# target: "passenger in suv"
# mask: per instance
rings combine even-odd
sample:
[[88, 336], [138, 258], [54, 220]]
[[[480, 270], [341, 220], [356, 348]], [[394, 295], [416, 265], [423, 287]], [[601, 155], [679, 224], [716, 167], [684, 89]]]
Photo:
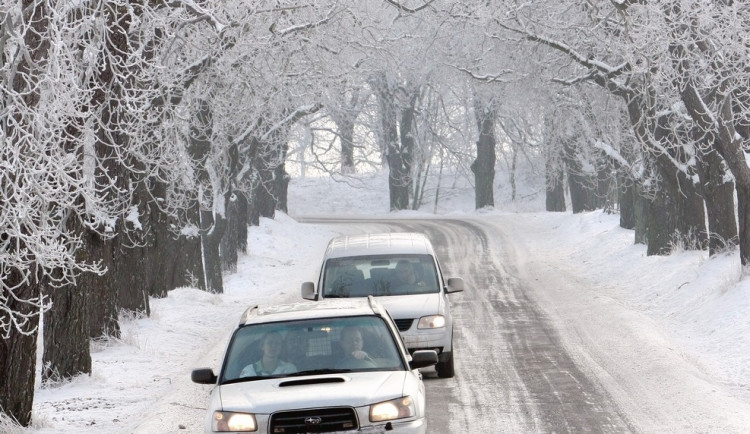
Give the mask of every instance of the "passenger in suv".
[[280, 358], [284, 342], [279, 332], [270, 332], [262, 338], [262, 346], [263, 354], [261, 358], [253, 363], [248, 365], [241, 371], [240, 376], [243, 377], [261, 375], [281, 374], [294, 372], [298, 369], [292, 364], [284, 361]]
[[425, 235], [417, 233], [380, 233], [373, 234], [342, 236], [333, 238], [327, 246], [317, 286], [312, 282], [302, 283], [302, 297], [311, 300], [320, 300], [330, 298], [352, 298], [373, 295], [382, 303], [394, 319], [410, 352], [427, 349], [434, 350], [439, 354], [439, 363], [435, 366], [439, 377], [445, 378], [454, 376], [453, 320], [447, 294], [464, 290], [463, 279], [456, 277], [444, 279], [434, 249]]
[[[418, 369], [436, 364], [438, 357], [434, 351], [420, 351], [409, 355], [390, 316], [373, 297], [354, 300], [326, 300], [319, 303], [300, 303], [262, 308], [255, 307], [247, 310], [231, 337], [218, 376], [209, 368], [196, 369], [191, 373], [194, 383], [213, 385], [205, 425], [205, 432], [314, 433], [340, 432], [363, 433], [385, 432], [425, 434], [426, 430], [425, 409], [425, 389]], [[278, 356], [282, 339], [292, 337], [307, 341], [304, 352], [295, 352], [294, 364], [286, 362], [285, 369], [254, 369], [251, 374], [242, 369], [266, 351]], [[353, 358], [361, 357], [368, 363], [339, 365], [348, 347]], [[359, 337], [354, 344], [345, 343], [351, 330], [357, 331]]]

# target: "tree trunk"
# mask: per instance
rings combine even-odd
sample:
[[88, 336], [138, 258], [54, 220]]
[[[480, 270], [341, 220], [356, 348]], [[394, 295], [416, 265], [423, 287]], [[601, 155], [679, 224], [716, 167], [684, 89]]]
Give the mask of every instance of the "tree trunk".
[[51, 380], [55, 381], [69, 379], [83, 373], [90, 374], [92, 365], [89, 347], [88, 297], [83, 288], [76, 285], [66, 285], [55, 289], [51, 295], [52, 307], [44, 316], [44, 348], [43, 357], [42, 380]]
[[[116, 305], [114, 310], [105, 312], [104, 321], [96, 333], [92, 332], [92, 337], [119, 336], [119, 322], [117, 326], [117, 335], [113, 334], [113, 330], [109, 325], [115, 325], [105, 321], [117, 319], [120, 310], [136, 316], [144, 315], [150, 317], [150, 295], [161, 298], [166, 297], [166, 293], [162, 291], [155, 291], [157, 277], [145, 277], [145, 273], [155, 273], [164, 268], [162, 265], [151, 262], [149, 258], [153, 258], [150, 252], [150, 247], [135, 247], [123, 245], [122, 242], [116, 242], [114, 248], [115, 266], [105, 277], [113, 284], [111, 296], [115, 297]], [[169, 258], [162, 258], [161, 262], [169, 262]], [[119, 234], [117, 241], [122, 241]], [[155, 230], [152, 226], [151, 230]]]
[[440, 196], [442, 180], [443, 178], [444, 158], [444, 152], [441, 146], [440, 151], [440, 163], [438, 172], [437, 183], [435, 190], [434, 204], [433, 209], [433, 213], [437, 214]]
[[[8, 338], [0, 341], [0, 407], [0, 411], [23, 426], [29, 426], [31, 419], [31, 413], [34, 397], [34, 393], [37, 341], [38, 333], [24, 334], [13, 328]], [[23, 284], [18, 273], [12, 270], [6, 277], [8, 287], [14, 287], [20, 284], [15, 292], [19, 299], [31, 299], [39, 296], [42, 285], [38, 282]], [[29, 322], [26, 326], [25, 330], [34, 330], [39, 324], [38, 308], [28, 304], [20, 303], [4, 292], [1, 297], [8, 297], [8, 307], [13, 311], [28, 317]], [[7, 324], [10, 320], [4, 311], [0, 315], [0, 323]]]
[[481, 209], [487, 207], [494, 207], [494, 180], [495, 174], [496, 152], [495, 148], [496, 144], [495, 133], [495, 111], [488, 105], [483, 107], [481, 102], [477, 102], [474, 110], [479, 132], [479, 138], [476, 144], [477, 148], [477, 154], [476, 158], [471, 165], [471, 169], [474, 174], [475, 182], [475, 209]]
[[565, 201], [564, 188], [561, 180], [552, 181], [556, 183], [554, 187], [547, 187], [546, 194], [546, 211], [553, 212], [566, 212], [566, 205]]
[[612, 196], [612, 178], [611, 174], [614, 172], [614, 168], [603, 162], [598, 165], [597, 174], [597, 184], [595, 202], [595, 209], [602, 209], [611, 213], [615, 206], [614, 200]]
[[729, 181], [725, 170], [722, 164], [722, 159], [715, 150], [701, 155], [698, 166], [702, 183], [702, 193], [705, 203], [708, 222], [708, 244], [710, 256], [729, 250], [737, 246], [738, 241], [737, 222], [734, 207], [727, 204], [734, 204], [734, 183]]
[[[216, 191], [218, 180], [211, 178], [208, 166], [212, 147], [213, 125], [213, 117], [210, 104], [201, 98], [198, 102], [198, 109], [190, 128], [189, 153], [196, 165], [196, 180], [206, 189], [206, 194], [210, 199], [204, 203], [200, 198], [197, 204], [198, 214], [200, 218], [200, 239], [203, 275], [202, 284], [204, 290], [213, 293], [222, 293], [223, 289], [221, 244], [227, 227], [227, 217], [224, 213], [228, 211], [231, 192], [231, 181], [223, 188], [227, 190]], [[230, 170], [230, 180], [237, 164], [234, 160], [236, 153], [230, 148], [228, 165]]]
[[[682, 102], [693, 120], [704, 134], [713, 134], [714, 149], [721, 155], [735, 179], [738, 210], [737, 214], [741, 265], [750, 265], [750, 195], [750, 172], [744, 150], [744, 142], [748, 132], [743, 135], [738, 133], [735, 113], [734, 98], [746, 98], [747, 92], [740, 92], [739, 96], [732, 93], [728, 86], [732, 85], [732, 79], [724, 79], [718, 89], [712, 90], [708, 96], [710, 100], [706, 101], [696, 85], [694, 79], [690, 74], [690, 65], [686, 53], [688, 49], [700, 49], [700, 44], [685, 45], [683, 35], [676, 36], [670, 47], [675, 67], [681, 75], [676, 83]], [[664, 15], [671, 19], [673, 15], [679, 15], [681, 8], [667, 7]], [[707, 112], [706, 107], [717, 107], [717, 111], [713, 113]], [[703, 38], [699, 35], [690, 35], [697, 39]], [[707, 203], [707, 207], [714, 205]]]
[[510, 172], [509, 177], [509, 181], [511, 188], [511, 199], [514, 203], [516, 200], [517, 190], [516, 179], [517, 161], [518, 157], [518, 153], [514, 145], [512, 148], [512, 156]]
[[553, 212], [562, 212], [566, 211], [564, 180], [564, 171], [553, 163], [549, 154], [545, 163], [546, 207], [546, 211]]
[[[750, 264], [750, 239], [748, 239], [750, 224], [748, 210], [748, 204], [750, 189], [750, 169], [747, 164], [741, 138], [737, 133], [732, 123], [731, 96], [727, 96], [724, 100], [720, 102], [719, 119], [715, 122], [714, 118], [705, 113], [705, 105], [701, 96], [693, 84], [689, 82], [682, 84], [681, 93], [682, 100], [688, 112], [699, 127], [704, 131], [715, 134], [714, 148], [722, 157], [735, 179], [735, 190], [737, 197], [738, 211], [737, 216], [741, 262], [743, 266]], [[712, 198], [706, 201], [707, 209], [716, 210], [713, 216], [718, 218], [720, 222], [726, 220], [726, 216], [722, 219], [721, 214], [726, 212], [712, 202], [719, 198]], [[716, 227], [723, 227], [729, 223], [717, 223]], [[722, 242], [717, 238], [713, 241], [718, 245]], [[727, 234], [731, 234], [731, 228], [727, 228]], [[709, 174], [709, 183], [713, 175]], [[714, 229], [710, 230], [715, 233]]]
[[634, 229], [636, 225], [635, 206], [635, 195], [637, 194], [637, 190], [633, 182], [623, 175], [621, 173], [618, 177], [618, 200], [620, 215], [620, 227], [627, 229]]
[[235, 272], [237, 268], [238, 256], [240, 239], [238, 235], [240, 226], [244, 226], [246, 224], [241, 220], [239, 206], [240, 208], [239, 199], [242, 195], [238, 192], [231, 192], [229, 200], [227, 201], [226, 216], [226, 229], [221, 239], [220, 246], [221, 260], [222, 270], [231, 272]]
[[[120, 246], [118, 252], [117, 269], [119, 273], [124, 274], [120, 280], [122, 286], [118, 287], [118, 298], [122, 308], [132, 312], [150, 314], [149, 296], [164, 298], [173, 288], [186, 286], [202, 288], [203, 278], [203, 263], [201, 241], [199, 233], [200, 223], [199, 206], [196, 201], [185, 212], [185, 221], [194, 226], [187, 231], [177, 225], [185, 223], [161, 211], [155, 203], [148, 204], [142, 218], [143, 229], [139, 232], [146, 233], [147, 237], [133, 240], [143, 245], [129, 246]], [[164, 193], [162, 184], [154, 184], [154, 197]], [[137, 274], [131, 270], [140, 270]]]
[[397, 85], [383, 72], [374, 79], [372, 84], [379, 106], [380, 124], [383, 156], [388, 165], [389, 171], [388, 181], [390, 209], [391, 211], [408, 209], [410, 192], [409, 175], [405, 166], [403, 147], [400, 142], [398, 125], [399, 121], [398, 94]]
[[289, 145], [287, 140], [288, 134], [287, 128], [284, 128], [279, 136], [279, 140], [273, 151], [273, 160], [275, 163], [273, 167], [274, 179], [273, 187], [274, 197], [276, 198], [275, 209], [288, 214], [288, 188], [291, 178], [285, 169], [285, 163], [288, 153]]
[[648, 208], [647, 213], [648, 222], [646, 240], [647, 238], [647, 255], [668, 255], [672, 250], [672, 237], [675, 233], [677, 225], [675, 221], [675, 212], [676, 206], [671, 195], [666, 192], [664, 188], [660, 188], [650, 202]]
[[249, 209], [248, 200], [244, 193], [238, 191], [237, 196], [237, 210], [238, 222], [236, 226], [236, 239], [238, 252], [243, 253], [248, 253], [248, 229]]
[[[107, 270], [103, 276], [85, 275], [79, 280], [79, 290], [87, 294], [89, 305], [87, 314], [89, 319], [88, 332], [91, 338], [120, 337], [119, 312], [121, 308], [129, 311], [150, 314], [150, 309], [145, 292], [151, 278], [147, 273], [133, 273], [133, 270], [141, 270], [142, 248], [129, 249], [125, 247], [143, 240], [143, 230], [135, 227], [124, 218], [120, 218], [115, 228], [116, 237], [105, 240], [92, 232], [86, 236], [86, 249], [93, 260], [99, 260]], [[128, 64], [126, 60], [132, 48], [128, 34], [131, 23], [138, 21], [133, 17], [134, 10], [119, 9], [106, 15], [108, 35], [104, 38], [107, 48], [106, 53], [110, 53], [112, 57], [102, 54], [99, 61], [103, 67], [97, 70], [95, 91], [92, 96], [90, 112], [100, 114], [97, 128], [95, 150], [98, 161], [97, 176], [104, 186], [113, 179], [120, 191], [130, 191], [133, 185], [139, 186], [134, 174], [127, 169], [135, 162], [123, 162], [114, 149], [128, 149], [130, 137], [121, 127], [121, 110], [118, 104], [123, 96], [120, 80], [123, 75], [119, 65]], [[136, 204], [148, 203], [134, 200]]]
[[[385, 154], [389, 169], [389, 175], [388, 179], [390, 211], [408, 209], [409, 201], [409, 187], [407, 183], [408, 177], [404, 163], [399, 142], [395, 118], [390, 120], [394, 123], [382, 126], [386, 129], [386, 135]], [[384, 118], [383, 123], [388, 122]]]
[[419, 89], [413, 91], [408, 105], [401, 110], [401, 120], [399, 124], [399, 137], [401, 145], [399, 149], [403, 166], [402, 182], [406, 187], [405, 209], [409, 209], [410, 197], [415, 190], [414, 179], [415, 153], [416, 142], [414, 136], [415, 110], [416, 102], [419, 96]]
[[[148, 279], [145, 283], [149, 295], [160, 298], [166, 297], [169, 291], [188, 282], [188, 271], [197, 275], [202, 275], [202, 270], [198, 268], [185, 268], [187, 259], [191, 254], [195, 254], [193, 249], [186, 248], [186, 244], [190, 245], [191, 241], [182, 237], [178, 237], [175, 231], [178, 221], [160, 210], [156, 203], [149, 203], [148, 212], [149, 236], [143, 249], [139, 249], [143, 254], [138, 256], [136, 251], [121, 249], [122, 260], [128, 263], [124, 270], [139, 270], [140, 277], [131, 277], [131, 283], [136, 283], [141, 278]], [[166, 185], [155, 180], [151, 180], [151, 189], [153, 198], [158, 201], [166, 198]], [[143, 297], [138, 293], [133, 293], [133, 300]]]
[[291, 177], [285, 170], [285, 165], [283, 164], [276, 168], [276, 187], [278, 200], [277, 201], [276, 209], [285, 213], [288, 213], [288, 188], [291, 178]]
[[650, 202], [641, 192], [641, 186], [634, 184], [633, 187], [633, 213], [635, 222], [634, 229], [634, 244], [648, 244], [648, 237], [649, 215], [648, 210]]
[[220, 254], [220, 244], [226, 228], [226, 220], [223, 216], [207, 211], [201, 211], [202, 219], [201, 238], [203, 250], [204, 266], [204, 279], [205, 291], [213, 293], [223, 293], [223, 285], [222, 270]]
[[260, 222], [260, 206], [258, 205], [260, 200], [258, 188], [261, 188], [260, 183], [260, 176], [255, 168], [253, 168], [254, 175], [251, 184], [248, 202], [248, 225], [253, 226], [259, 226]]
[[665, 156], [661, 155], [657, 159], [655, 167], [659, 168], [662, 181], [649, 209], [648, 244], [648, 255], [663, 255], [671, 253], [676, 242], [686, 249], [702, 249], [706, 244], [706, 232], [704, 207], [702, 198], [697, 194], [696, 187], [682, 172], [677, 172], [673, 164]]
[[272, 143], [255, 140], [258, 148], [253, 160], [253, 165], [256, 178], [254, 179], [251, 194], [251, 213], [259, 225], [259, 217], [274, 219], [277, 207], [277, 198], [275, 190], [276, 186], [275, 179], [275, 166], [270, 165], [273, 160], [273, 154]]
[[[31, 411], [34, 398], [37, 333], [35, 332], [39, 321], [39, 307], [19, 300], [31, 300], [39, 297], [43, 285], [34, 278], [35, 273], [31, 272], [31, 280], [27, 280], [20, 270], [12, 268], [3, 270], [3, 284], [0, 288], [0, 297], [11, 311], [0, 311], [0, 324], [10, 324], [9, 337], [0, 343], [0, 411], [24, 426], [28, 426], [31, 421]], [[43, 70], [49, 54], [50, 41], [42, 37], [46, 32], [50, 15], [46, 3], [29, 0], [13, 3], [23, 15], [22, 22], [29, 26], [23, 29], [24, 45], [28, 50], [28, 56], [24, 56], [19, 59], [11, 86], [13, 90], [23, 95], [25, 105], [33, 111], [38, 105], [40, 97], [36, 83], [39, 77], [45, 74]], [[28, 322], [22, 327], [31, 334], [25, 334], [14, 328], [13, 319], [7, 317], [15, 312], [26, 317]], [[15, 249], [14, 240], [3, 234], [3, 249]], [[10, 31], [7, 12], [2, 26], [4, 31]], [[15, 131], [3, 131], [5, 135], [4, 140], [15, 135]], [[7, 293], [7, 288], [13, 288], [13, 294]], [[6, 176], [13, 177], [12, 170]], [[14, 206], [11, 202], [2, 206]], [[7, 51], [0, 56], [5, 58]], [[44, 267], [44, 263], [35, 265]]]
[[276, 205], [276, 199], [273, 194], [273, 172], [266, 168], [263, 168], [258, 170], [259, 179], [253, 190], [253, 196], [252, 207], [257, 216], [266, 218], [273, 219], [275, 215]]
[[389, 171], [388, 183], [389, 187], [390, 210], [393, 211], [408, 209], [409, 203], [409, 188], [405, 183], [406, 175], [400, 153], [396, 150], [387, 156]]
[[[91, 338], [106, 336], [120, 338], [120, 331], [118, 313], [120, 306], [117, 289], [122, 287], [132, 291], [133, 287], [119, 280], [129, 278], [128, 274], [118, 273], [118, 267], [123, 267], [118, 255], [127, 229], [124, 219], [118, 219], [114, 230], [117, 235], [109, 239], [104, 239], [98, 234], [82, 228], [84, 249], [92, 262], [101, 261], [102, 267], [106, 269], [106, 274], [99, 276], [91, 274], [84, 275], [79, 281], [80, 290], [88, 294], [88, 333]], [[108, 180], [115, 180], [117, 187], [127, 192], [132, 176], [115, 155], [114, 148], [126, 148], [128, 137], [118, 129], [117, 109], [110, 103], [105, 105], [106, 97], [101, 91], [97, 91], [91, 105], [101, 107], [101, 126], [96, 132], [97, 139], [94, 149], [99, 164], [96, 170], [96, 175], [103, 185], [107, 185]], [[99, 80], [105, 82], [112, 79], [112, 71], [108, 68], [100, 73]], [[137, 306], [143, 309], [143, 301]]]
[[579, 213], [596, 209], [596, 184], [591, 177], [584, 172], [583, 167], [578, 157], [578, 153], [576, 145], [570, 141], [563, 144], [563, 158], [565, 162], [572, 209], [573, 214]]
[[698, 186], [691, 181], [683, 176], [679, 176], [680, 184], [677, 199], [677, 212], [679, 220], [678, 232], [685, 242], [684, 247], [690, 250], [702, 250], [708, 247], [708, 236], [706, 224], [706, 218], [705, 205], [703, 199], [698, 192]]
[[404, 210], [409, 208], [410, 194], [413, 186], [411, 173], [412, 159], [411, 153], [413, 150], [414, 142], [411, 130], [413, 119], [413, 107], [409, 107], [401, 110], [401, 123], [396, 124], [395, 117], [391, 120], [395, 123], [389, 127], [393, 131], [389, 145], [389, 150], [387, 154], [387, 158], [389, 167], [390, 210]]
[[91, 256], [100, 259], [102, 267], [107, 269], [106, 274], [102, 276], [87, 274], [80, 277], [80, 285], [88, 294], [88, 334], [90, 338], [97, 338], [105, 336], [119, 338], [120, 334], [119, 318], [118, 317], [120, 305], [117, 288], [122, 275], [118, 272], [118, 264], [113, 260], [116, 256], [114, 249], [119, 248], [121, 235], [109, 240], [102, 240], [97, 234], [89, 234], [86, 244]]
[[593, 193], [594, 189], [589, 184], [591, 179], [575, 173], [575, 172], [568, 171], [567, 177], [568, 181], [568, 188], [570, 192], [572, 211], [574, 214], [594, 210], [596, 208], [592, 200], [595, 196]]
[[339, 134], [339, 138], [341, 141], [341, 173], [346, 174], [355, 173], [354, 164], [354, 122], [349, 122], [338, 126]]
[[[692, 172], [687, 174], [682, 171], [675, 171], [674, 164], [664, 159], [659, 159], [663, 168], [661, 176], [669, 176], [674, 184], [670, 186], [671, 192], [676, 198], [678, 221], [677, 231], [685, 248], [692, 250], [702, 250], [708, 247], [708, 236], [706, 222], [706, 211], [704, 201], [699, 191], [701, 182], [706, 184], [707, 180], [703, 180], [696, 183]], [[695, 159], [695, 155], [686, 155], [682, 146], [672, 146], [674, 159], [683, 163], [690, 171], [689, 161]], [[672, 140], [678, 145], [684, 142], [692, 140], [688, 134], [670, 132], [666, 137]], [[698, 156], [696, 166], [701, 166], [700, 158]], [[700, 174], [700, 168], [696, 171]]]
[[[107, 282], [106, 276], [99, 276], [92, 273], [85, 273], [77, 277], [76, 283], [60, 286], [50, 294], [51, 308], [45, 313], [43, 326], [44, 342], [42, 380], [66, 380], [83, 373], [91, 374], [90, 337], [94, 324], [90, 319], [90, 312], [99, 313], [97, 327], [113, 321], [105, 317], [107, 313], [114, 314], [114, 328], [119, 334], [119, 328], [114, 294]], [[78, 253], [78, 259], [83, 262], [92, 263], [102, 261], [102, 266], [111, 265], [111, 246], [111, 242], [101, 239], [98, 234], [85, 228], [75, 215], [67, 221], [68, 230], [72, 233], [82, 234], [82, 246]], [[91, 301], [100, 302], [95, 307]]]
[[227, 195], [226, 206], [226, 229], [222, 237], [220, 247], [222, 266], [223, 270], [234, 272], [237, 268], [238, 258], [238, 252], [246, 252], [247, 246], [247, 203], [245, 195], [235, 187], [236, 181], [241, 168], [239, 160], [239, 148], [237, 144], [233, 144], [229, 150], [229, 163], [230, 171], [229, 176], [230, 182]]
[[171, 283], [170, 290], [179, 287], [195, 287], [205, 289], [200, 286], [200, 276], [203, 269], [201, 240], [199, 236], [181, 236], [178, 238], [174, 235], [177, 251], [174, 255], [172, 268], [174, 273], [171, 279]]
[[750, 241], [749, 237], [750, 231], [750, 185], [736, 183], [736, 189], [738, 208], [739, 234], [740, 246], [740, 252], [741, 262], [743, 266], [750, 264]]
[[341, 144], [341, 173], [346, 174], [350, 174], [355, 173], [354, 154], [354, 124], [353, 120], [345, 119], [338, 119], [336, 123]]
[[577, 214], [582, 212], [595, 210], [596, 206], [592, 203], [593, 196], [594, 198], [593, 189], [588, 184], [589, 179], [585, 177], [568, 172], [568, 189], [570, 192], [570, 204], [573, 209], [573, 214]]

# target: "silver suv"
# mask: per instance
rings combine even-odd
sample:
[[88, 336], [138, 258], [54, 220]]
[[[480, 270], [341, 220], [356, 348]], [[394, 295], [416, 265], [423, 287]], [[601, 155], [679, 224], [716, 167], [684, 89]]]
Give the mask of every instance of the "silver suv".
[[299, 303], [262, 308], [254, 307], [247, 310], [231, 337], [218, 376], [209, 367], [192, 371], [192, 380], [197, 383], [213, 385], [205, 425], [206, 433], [223, 432], [297, 433], [368, 432], [425, 433], [425, 389], [418, 369], [436, 364], [438, 355], [433, 351], [421, 351], [409, 355], [390, 316], [373, 297], [354, 300], [328, 300], [317, 303]]
[[444, 378], [454, 377], [453, 321], [447, 294], [464, 290], [464, 281], [456, 276], [445, 280], [433, 248], [427, 237], [419, 233], [378, 233], [372, 234], [340, 236], [332, 239], [326, 249], [317, 287], [313, 282], [302, 283], [302, 297], [311, 300], [376, 296], [394, 319], [409, 351], [434, 350], [439, 354], [439, 362], [436, 366], [437, 375]]

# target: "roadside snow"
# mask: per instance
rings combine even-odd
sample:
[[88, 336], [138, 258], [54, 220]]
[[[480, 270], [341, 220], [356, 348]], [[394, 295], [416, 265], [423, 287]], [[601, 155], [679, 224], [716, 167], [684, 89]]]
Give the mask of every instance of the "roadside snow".
[[[645, 246], [633, 245], [633, 232], [619, 228], [619, 217], [598, 211], [579, 215], [559, 214], [528, 214], [516, 219], [503, 218], [519, 236], [520, 262], [526, 263], [524, 280], [537, 283], [533, 295], [550, 316], [570, 354], [579, 360], [577, 365], [599, 379], [640, 431], [659, 432], [668, 426], [675, 432], [698, 433], [742, 433], [750, 426], [750, 344], [748, 340], [750, 305], [748, 282], [740, 280], [739, 259], [736, 255], [725, 255], [709, 259], [705, 252], [676, 252], [669, 256], [647, 256]], [[717, 420], [718, 408], [723, 417]]]

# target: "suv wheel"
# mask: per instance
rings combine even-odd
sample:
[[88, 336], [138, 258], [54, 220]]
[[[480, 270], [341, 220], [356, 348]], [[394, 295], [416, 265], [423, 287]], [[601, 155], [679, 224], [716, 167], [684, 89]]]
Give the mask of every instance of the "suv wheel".
[[444, 352], [444, 360], [436, 365], [436, 369], [437, 373], [440, 378], [452, 378], [454, 375], [454, 364], [453, 352]]

